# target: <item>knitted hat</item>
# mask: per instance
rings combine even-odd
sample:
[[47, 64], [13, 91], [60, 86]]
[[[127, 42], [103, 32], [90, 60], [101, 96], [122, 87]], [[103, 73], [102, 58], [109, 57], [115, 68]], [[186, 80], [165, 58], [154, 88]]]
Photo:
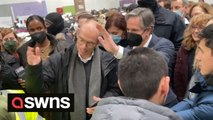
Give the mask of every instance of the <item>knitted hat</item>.
[[48, 29], [48, 33], [55, 35], [60, 32], [64, 29], [64, 20], [61, 15], [61, 14], [55, 12], [47, 14], [46, 18], [45, 16], [45, 21], [49, 23], [50, 25], [49, 27], [48, 25], [47, 31]]

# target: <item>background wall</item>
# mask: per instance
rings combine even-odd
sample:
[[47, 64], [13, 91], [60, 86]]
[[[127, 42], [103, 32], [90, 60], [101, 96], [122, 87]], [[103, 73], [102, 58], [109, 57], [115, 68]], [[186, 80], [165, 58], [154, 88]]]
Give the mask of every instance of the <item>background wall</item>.
[[44, 0], [46, 1], [46, 5], [48, 13], [50, 12], [54, 12], [57, 10], [55, 9], [61, 7], [65, 6], [69, 6], [74, 5], [74, 0]]
[[35, 2], [23, 3], [19, 3], [13, 4], [11, 5], [13, 9], [15, 19], [18, 16], [23, 16], [35, 14], [39, 15], [43, 17], [46, 16], [47, 12], [46, 6], [46, 2], [44, 1], [40, 2], [42, 3]]
[[[48, 13], [51, 12], [55, 12], [57, 8], [65, 6], [69, 6], [74, 5], [74, 0], [0, 0], [0, 5], [4, 5], [17, 3], [21, 3], [38, 2], [45, 1], [46, 3], [46, 8]], [[96, 9], [100, 10], [98, 9], [108, 8], [112, 8], [116, 7], [115, 8], [119, 7], [119, 0], [85, 0], [85, 6], [86, 10]], [[0, 10], [1, 11], [2, 11], [1, 7]]]
[[[74, 0], [0, 0], [0, 5], [11, 4], [18, 3], [35, 2], [44, 1], [46, 2], [47, 12], [52, 12], [56, 11], [56, 8], [66, 6], [74, 5]], [[119, 1], [135, 1], [133, 0], [85, 0], [85, 4], [86, 10], [96, 9], [109, 8], [118, 7], [119, 5]], [[213, 4], [213, 0], [205, 0], [205, 2], [210, 3], [208, 4]], [[1, 8], [0, 7], [0, 11], [5, 11]]]
[[93, 9], [99, 10], [104, 8], [108, 9], [109, 8], [118, 8], [119, 6], [119, 0], [85, 0], [85, 7], [87, 11], [89, 11]]
[[[26, 17], [32, 14], [36, 14], [44, 17], [48, 13], [52, 12], [56, 12], [56, 8], [60, 8], [64, 10], [64, 12], [68, 12], [73, 11], [75, 10], [74, 1], [75, 0], [0, 0], [0, 17], [2, 17], [2, 21], [0, 20], [2, 23], [12, 18], [12, 20], [13, 22], [15, 18], [20, 17], [24, 20], [25, 18]], [[84, 0], [86, 10], [89, 11], [93, 9], [99, 10], [104, 8], [108, 9], [109, 8], [117, 8], [121, 5], [124, 5], [130, 3], [138, 1], [136, 0]], [[213, 4], [213, 0], [205, 0], [205, 2], [210, 3], [208, 4]]]

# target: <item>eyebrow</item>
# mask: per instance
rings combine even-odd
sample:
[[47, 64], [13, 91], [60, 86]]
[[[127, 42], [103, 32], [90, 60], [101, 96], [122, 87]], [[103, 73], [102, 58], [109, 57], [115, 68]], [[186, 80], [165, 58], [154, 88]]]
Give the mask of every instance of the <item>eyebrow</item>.
[[85, 41], [89, 43], [96, 44], [96, 43], [91, 41], [87, 41], [79, 35], [79, 37], [80, 39]]

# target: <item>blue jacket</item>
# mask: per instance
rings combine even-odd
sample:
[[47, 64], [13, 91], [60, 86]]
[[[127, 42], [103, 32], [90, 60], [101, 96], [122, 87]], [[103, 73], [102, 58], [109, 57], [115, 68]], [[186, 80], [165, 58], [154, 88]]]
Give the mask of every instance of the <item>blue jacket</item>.
[[169, 40], [162, 37], [159, 37], [154, 34], [152, 34], [152, 37], [150, 42], [148, 46], [148, 48], [152, 48], [162, 55], [167, 63], [173, 63], [175, 59], [174, 60], [175, 52], [174, 44], [170, 41]]
[[181, 102], [173, 107], [171, 108], [184, 120], [212, 120], [213, 116], [213, 80], [213, 76], [209, 76], [204, 78], [200, 73], [197, 74], [198, 81], [195, 86], [190, 89], [191, 92], [196, 93], [197, 93], [197, 96], [192, 99], [185, 99]]

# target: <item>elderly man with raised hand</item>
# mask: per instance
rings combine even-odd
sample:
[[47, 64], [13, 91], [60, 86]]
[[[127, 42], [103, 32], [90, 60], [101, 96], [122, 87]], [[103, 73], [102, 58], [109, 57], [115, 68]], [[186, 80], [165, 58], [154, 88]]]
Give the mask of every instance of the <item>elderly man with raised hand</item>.
[[65, 51], [50, 57], [42, 66], [41, 61], [40, 52], [39, 48], [28, 48], [27, 55], [27, 60], [29, 65], [27, 68], [26, 78], [27, 76], [26, 88], [28, 93], [35, 93], [44, 92], [49, 89], [53, 93], [74, 93], [75, 97], [74, 109], [75, 111], [70, 113], [68, 112], [57, 112], [51, 115], [54, 120], [84, 120], [90, 119], [90, 116], [86, 114], [86, 108], [91, 106], [95, 102], [93, 99], [94, 96], [100, 97], [117, 96], [122, 94], [118, 86], [117, 81], [117, 60], [113, 56], [106, 52], [100, 50], [97, 46], [99, 42], [97, 38], [99, 37], [100, 33], [96, 27], [98, 23], [93, 20], [89, 20], [84, 23], [79, 29], [77, 35], [77, 42]]

